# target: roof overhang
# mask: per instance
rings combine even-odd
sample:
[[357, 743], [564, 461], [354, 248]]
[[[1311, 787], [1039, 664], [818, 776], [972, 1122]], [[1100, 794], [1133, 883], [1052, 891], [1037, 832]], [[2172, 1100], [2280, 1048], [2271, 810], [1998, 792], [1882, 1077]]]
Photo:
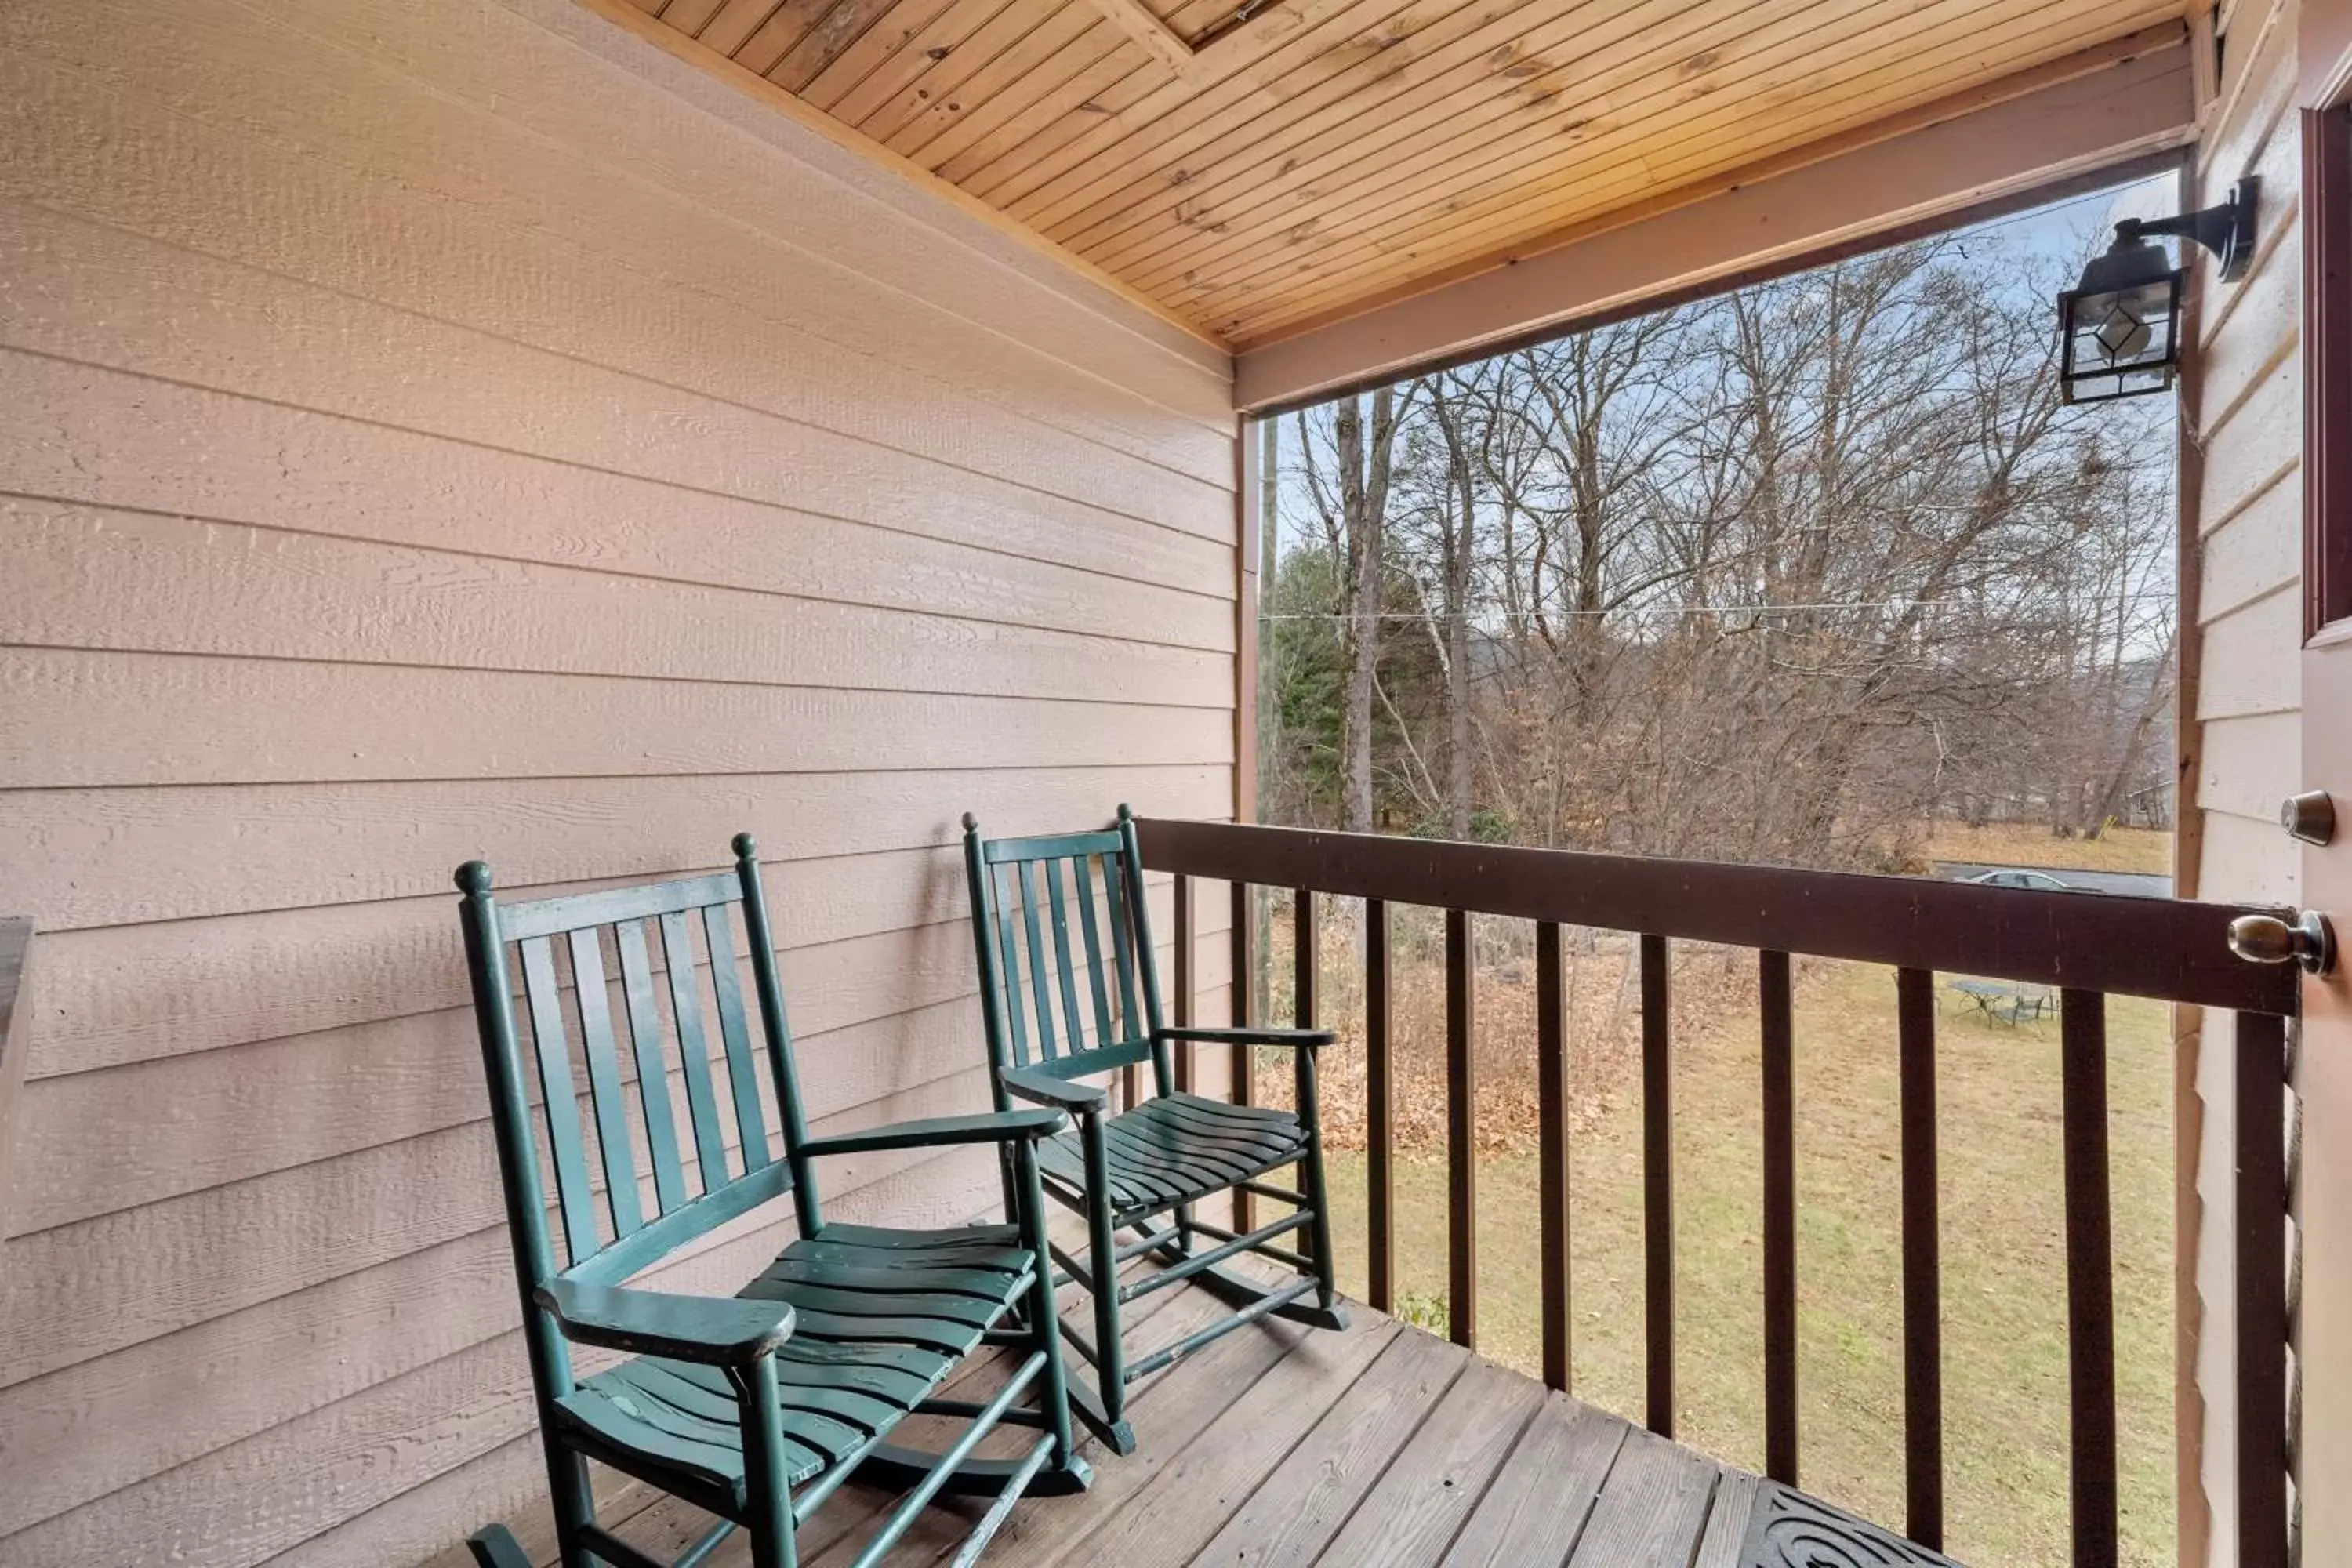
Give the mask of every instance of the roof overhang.
[[1666, 196], [1486, 261], [1458, 276], [1262, 345], [1239, 345], [1235, 404], [1248, 414], [1276, 411], [1866, 248], [2164, 166], [2198, 134], [2188, 32], [2168, 23], [1892, 118], [1852, 135]]

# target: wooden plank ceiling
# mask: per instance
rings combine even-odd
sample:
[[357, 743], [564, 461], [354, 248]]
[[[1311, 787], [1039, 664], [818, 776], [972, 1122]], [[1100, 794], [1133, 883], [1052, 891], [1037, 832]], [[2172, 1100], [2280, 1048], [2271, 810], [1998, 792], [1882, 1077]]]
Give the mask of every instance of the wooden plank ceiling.
[[1874, 123], [2033, 69], [2178, 36], [2183, 0], [604, 0], [600, 10], [631, 3], [658, 21], [663, 43], [744, 86], [752, 73], [1077, 256], [1222, 344], [1252, 348], [1517, 256], [1683, 190], [1719, 188], [1729, 174], [1819, 144], [1846, 145]]

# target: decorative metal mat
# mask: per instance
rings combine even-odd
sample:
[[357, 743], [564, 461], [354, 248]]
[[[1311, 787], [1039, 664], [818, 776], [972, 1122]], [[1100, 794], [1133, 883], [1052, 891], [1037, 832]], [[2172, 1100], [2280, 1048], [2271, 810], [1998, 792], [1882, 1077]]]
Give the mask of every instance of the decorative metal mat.
[[1759, 1489], [1739, 1561], [1744, 1568], [1960, 1568], [1953, 1560], [1780, 1484], [1767, 1481]]

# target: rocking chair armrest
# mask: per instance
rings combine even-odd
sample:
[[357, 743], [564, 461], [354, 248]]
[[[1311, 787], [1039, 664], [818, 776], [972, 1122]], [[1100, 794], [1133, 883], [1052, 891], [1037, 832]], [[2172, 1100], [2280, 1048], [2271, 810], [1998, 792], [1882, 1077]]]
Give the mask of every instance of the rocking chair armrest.
[[1034, 1068], [1007, 1068], [1000, 1069], [999, 1077], [1007, 1090], [1017, 1097], [1076, 1115], [1097, 1114], [1108, 1107], [1108, 1090], [1104, 1087], [1062, 1079]]
[[1158, 1038], [1211, 1044], [1258, 1045], [1313, 1051], [1336, 1042], [1336, 1031], [1322, 1029], [1302, 1029], [1256, 1026], [1245, 1027], [1165, 1026], [1155, 1032]]
[[623, 1287], [598, 1286], [557, 1278], [539, 1287], [533, 1296], [538, 1304], [554, 1315], [565, 1338], [575, 1342], [634, 1353], [722, 1367], [749, 1367], [792, 1337], [796, 1316], [785, 1302], [681, 1295]]
[[1067, 1123], [1060, 1110], [1026, 1110], [979, 1115], [916, 1120], [810, 1141], [802, 1146], [804, 1155], [820, 1156], [984, 1142], [1003, 1143], [1033, 1141], [1060, 1131]]

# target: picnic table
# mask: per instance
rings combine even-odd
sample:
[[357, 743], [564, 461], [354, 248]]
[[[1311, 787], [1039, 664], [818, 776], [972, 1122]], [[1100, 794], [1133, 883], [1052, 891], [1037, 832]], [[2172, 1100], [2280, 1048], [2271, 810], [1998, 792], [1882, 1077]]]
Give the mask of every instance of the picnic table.
[[1956, 994], [1987, 1018], [2015, 1026], [2029, 1019], [2039, 1022], [2051, 1009], [2054, 1000], [2048, 987], [1994, 980], [1962, 977], [1947, 982], [1947, 989]]

